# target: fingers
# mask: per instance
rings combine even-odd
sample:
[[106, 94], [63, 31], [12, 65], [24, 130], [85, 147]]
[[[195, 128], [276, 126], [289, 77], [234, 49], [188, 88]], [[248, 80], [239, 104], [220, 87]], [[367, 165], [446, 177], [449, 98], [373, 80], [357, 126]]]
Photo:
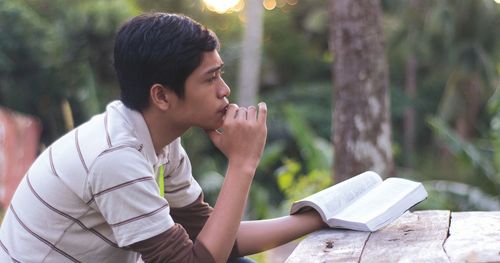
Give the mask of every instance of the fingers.
[[221, 127], [218, 130], [206, 131], [215, 146], [225, 154], [228, 159], [233, 159], [242, 160], [246, 158], [250, 162], [254, 162], [258, 163], [262, 154], [266, 139], [267, 133], [267, 127], [266, 123], [267, 113], [267, 108], [265, 103], [259, 103], [258, 106], [240, 107], [235, 104], [229, 104]]
[[257, 110], [255, 106], [249, 106], [247, 110], [247, 119], [250, 120], [256, 120], [257, 118]]
[[267, 105], [263, 102], [262, 102], [258, 104], [258, 109], [254, 106], [249, 106], [248, 108], [244, 107], [239, 107], [235, 104], [231, 104], [229, 105], [227, 110], [226, 115], [235, 119], [246, 120], [256, 120], [262, 123], [265, 123], [267, 118]]
[[236, 119], [245, 120], [247, 119], [247, 109], [244, 107], [240, 107], [237, 112], [235, 117]]
[[265, 102], [261, 102], [258, 104], [259, 110], [257, 120], [259, 123], [264, 124], [266, 123], [267, 117], [267, 106]]
[[239, 108], [237, 104], [229, 104], [226, 111], [226, 117], [233, 118], [235, 118], [238, 110]]

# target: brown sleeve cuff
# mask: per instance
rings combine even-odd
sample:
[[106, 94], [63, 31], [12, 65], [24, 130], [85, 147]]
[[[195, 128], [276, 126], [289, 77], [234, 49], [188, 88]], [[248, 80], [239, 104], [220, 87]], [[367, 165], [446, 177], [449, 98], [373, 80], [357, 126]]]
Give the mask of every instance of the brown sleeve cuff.
[[197, 240], [196, 242], [195, 240], [193, 251], [195, 255], [195, 258], [201, 260], [196, 262], [204, 262], [215, 263], [215, 260], [208, 249], [207, 249], [203, 243]]
[[[171, 207], [170, 212], [171, 216], [175, 222], [181, 224], [186, 230], [191, 240], [196, 240], [197, 236], [201, 231], [213, 210], [213, 209], [208, 203], [204, 202], [204, 196], [202, 192], [198, 198], [193, 202], [185, 207], [181, 207], [177, 208]], [[229, 257], [234, 258], [241, 257], [238, 248], [236, 241]]]
[[177, 208], [171, 207], [170, 210], [170, 214], [174, 221], [182, 225], [186, 230], [191, 240], [195, 240], [198, 235], [202, 229], [209, 217], [212, 212], [213, 208], [206, 203], [203, 198], [203, 193], [201, 193], [199, 197], [192, 203], [184, 207]]
[[235, 242], [233, 246], [232, 250], [229, 256], [230, 259], [239, 258], [237, 257], [241, 257], [244, 255], [240, 255], [239, 251], [238, 246], [237, 240], [235, 240]]
[[131, 249], [141, 254], [142, 258], [145, 263], [181, 262], [192, 263], [203, 263], [201, 262], [215, 263], [214, 258], [202, 242], [196, 240], [194, 244], [192, 243], [183, 227], [177, 224], [168, 230], [156, 236], [130, 245]]

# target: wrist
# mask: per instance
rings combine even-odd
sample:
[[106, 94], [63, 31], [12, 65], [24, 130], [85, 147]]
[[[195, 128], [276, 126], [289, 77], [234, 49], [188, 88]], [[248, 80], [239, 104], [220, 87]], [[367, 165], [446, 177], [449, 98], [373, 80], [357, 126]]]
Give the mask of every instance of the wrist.
[[248, 160], [233, 158], [235, 159], [229, 159], [228, 162], [228, 171], [231, 170], [237, 172], [238, 176], [253, 177], [255, 173], [257, 167], [256, 163], [249, 162]]

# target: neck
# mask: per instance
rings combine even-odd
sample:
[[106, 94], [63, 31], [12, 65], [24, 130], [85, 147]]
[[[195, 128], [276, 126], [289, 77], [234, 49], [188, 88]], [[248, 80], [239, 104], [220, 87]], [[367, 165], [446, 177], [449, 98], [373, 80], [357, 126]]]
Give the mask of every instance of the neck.
[[163, 113], [158, 111], [152, 110], [146, 110], [141, 113], [147, 125], [153, 144], [156, 154], [159, 154], [164, 147], [182, 135], [189, 127], [186, 127], [178, 125], [170, 118]]

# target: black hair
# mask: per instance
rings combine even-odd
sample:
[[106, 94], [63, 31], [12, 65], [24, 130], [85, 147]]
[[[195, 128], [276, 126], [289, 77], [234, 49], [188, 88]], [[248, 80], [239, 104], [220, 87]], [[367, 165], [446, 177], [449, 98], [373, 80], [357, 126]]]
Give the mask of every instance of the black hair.
[[114, 65], [121, 91], [121, 100], [128, 107], [135, 110], [141, 111], [149, 105], [149, 92], [153, 84], [162, 84], [173, 90], [179, 97], [183, 98], [185, 79], [200, 65], [203, 53], [219, 49], [219, 41], [213, 32], [194, 20], [184, 15], [161, 13], [146, 13], [133, 18], [121, 26], [115, 38], [114, 55]]

